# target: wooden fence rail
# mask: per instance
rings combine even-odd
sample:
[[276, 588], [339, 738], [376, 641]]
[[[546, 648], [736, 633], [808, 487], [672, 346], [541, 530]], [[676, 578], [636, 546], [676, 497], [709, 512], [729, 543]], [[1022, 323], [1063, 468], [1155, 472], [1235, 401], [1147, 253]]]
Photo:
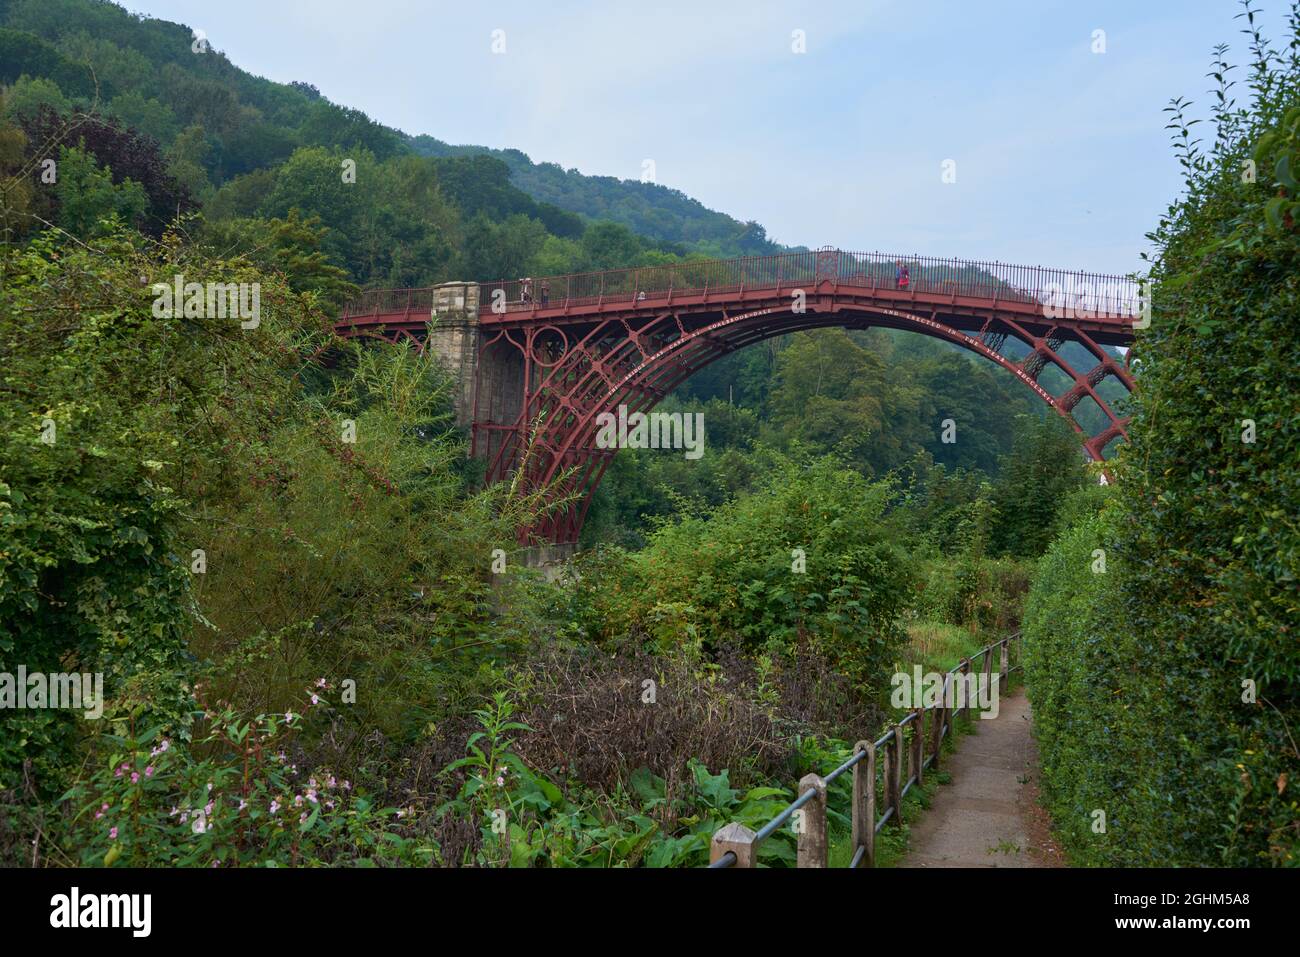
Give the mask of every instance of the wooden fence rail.
[[[756, 868], [760, 844], [790, 820], [796, 821], [797, 867], [826, 867], [828, 861], [827, 802], [829, 785], [845, 773], [852, 772], [852, 841], [854, 852], [849, 867], [876, 866], [875, 835], [886, 825], [902, 825], [902, 798], [913, 785], [922, 784], [926, 770], [938, 770], [944, 739], [953, 733], [955, 720], [961, 717], [969, 723], [974, 689], [970, 680], [974, 658], [982, 659], [976, 677], [1000, 694], [1010, 674], [1022, 666], [1011, 664], [1011, 648], [1021, 637], [1018, 631], [987, 646], [945, 674], [938, 704], [914, 708], [876, 741], [857, 741], [851, 757], [824, 777], [811, 773], [799, 781], [796, 799], [757, 832], [737, 822], [726, 824], [713, 834], [709, 868]], [[999, 655], [996, 685], [991, 684], [994, 649]], [[883, 798], [878, 808], [878, 791]]]

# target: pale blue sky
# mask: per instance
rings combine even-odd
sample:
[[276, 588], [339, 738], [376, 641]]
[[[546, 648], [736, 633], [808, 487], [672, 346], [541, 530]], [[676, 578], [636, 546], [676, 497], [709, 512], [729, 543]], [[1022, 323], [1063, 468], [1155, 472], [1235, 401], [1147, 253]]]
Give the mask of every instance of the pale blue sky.
[[[385, 124], [451, 142], [519, 148], [534, 158], [591, 173], [638, 179], [644, 159], [653, 159], [657, 180], [741, 219], [757, 219], [778, 242], [975, 258], [1120, 272], [1138, 268], [1145, 235], [1179, 188], [1161, 109], [1176, 94], [1205, 105], [1210, 51], [1216, 42], [1229, 41], [1235, 62], [1245, 62], [1246, 46], [1233, 0], [985, 0], [897, 0], [578, 2], [421, 2], [417, 0], [124, 0], [129, 10], [202, 28], [213, 45], [245, 69], [278, 81], [304, 80], [341, 105], [357, 107]], [[1279, 37], [1284, 0], [1264, 0], [1265, 21]], [[805, 31], [806, 54], [791, 52], [794, 30]], [[1105, 53], [1091, 52], [1093, 30], [1105, 30]], [[956, 162], [956, 183], [942, 183], [941, 164]], [[505, 54], [492, 53], [492, 31], [504, 30]]]

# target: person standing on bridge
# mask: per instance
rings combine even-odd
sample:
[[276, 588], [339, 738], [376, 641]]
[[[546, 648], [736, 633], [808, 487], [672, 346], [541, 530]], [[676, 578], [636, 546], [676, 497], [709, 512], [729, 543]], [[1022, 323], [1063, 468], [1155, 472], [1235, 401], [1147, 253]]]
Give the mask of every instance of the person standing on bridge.
[[521, 280], [521, 302], [527, 303], [532, 301], [532, 281], [530, 277], [526, 277]]
[[895, 262], [897, 267], [896, 276], [896, 284], [899, 289], [907, 289], [910, 284], [910, 275], [908, 266], [900, 260]]
[[550, 287], [549, 280], [544, 277], [540, 282], [540, 300], [542, 305], [548, 304], [549, 300]]

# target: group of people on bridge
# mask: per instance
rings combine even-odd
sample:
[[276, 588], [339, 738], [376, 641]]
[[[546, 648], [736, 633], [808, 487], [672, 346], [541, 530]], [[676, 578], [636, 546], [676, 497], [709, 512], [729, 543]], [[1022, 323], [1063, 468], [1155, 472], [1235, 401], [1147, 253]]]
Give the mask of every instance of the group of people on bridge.
[[[533, 302], [533, 286], [534, 280], [530, 277], [526, 277], [520, 280], [520, 289], [521, 301], [527, 303]], [[550, 291], [550, 284], [549, 279], [544, 278], [539, 281], [538, 287], [540, 295], [540, 303], [544, 305], [549, 303]]]

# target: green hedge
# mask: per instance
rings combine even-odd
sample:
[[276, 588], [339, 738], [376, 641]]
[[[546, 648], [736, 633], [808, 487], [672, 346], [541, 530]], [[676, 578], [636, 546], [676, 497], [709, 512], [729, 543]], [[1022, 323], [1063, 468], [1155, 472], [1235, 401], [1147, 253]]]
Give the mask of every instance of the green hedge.
[[1154, 673], [1150, 647], [1139, 652], [1137, 636], [1116, 623], [1119, 568], [1113, 552], [1115, 509], [1105, 514], [1095, 513], [1061, 535], [1040, 562], [1026, 605], [1023, 625], [1026, 681], [1034, 711], [1034, 727], [1040, 750], [1042, 795], [1062, 843], [1075, 863], [1093, 865], [1172, 863], [1150, 826], [1162, 813], [1148, 801], [1147, 775], [1155, 770], [1152, 746], [1160, 733], [1150, 725], [1142, 686]]
[[[1027, 675], [1042, 752], [1044, 795], [1068, 850], [1080, 863], [1118, 865], [1281, 865], [1300, 864], [1300, 757], [1294, 736], [1300, 728], [1300, 433], [1300, 180], [1300, 56], [1258, 63], [1249, 83], [1256, 94], [1248, 110], [1218, 113], [1214, 151], [1203, 154], [1188, 138], [1180, 149], [1188, 187], [1152, 235], [1160, 252], [1153, 269], [1152, 324], [1134, 345], [1139, 379], [1129, 445], [1118, 456], [1114, 500], [1060, 536], [1039, 566], [1025, 618]], [[1107, 834], [1093, 833], [1091, 813], [1106, 811]], [[1107, 572], [1093, 574], [1093, 551], [1106, 550]], [[1176, 103], [1173, 127], [1185, 129], [1181, 103]]]
[[[1133, 527], [1121, 501], [1116, 501], [1063, 534], [1040, 562], [1024, 613], [1025, 669], [1040, 751], [1043, 799], [1065, 848], [1076, 864], [1108, 866], [1186, 866], [1294, 864], [1294, 798], [1275, 782], [1296, 763], [1277, 736], [1280, 715], [1262, 704], [1243, 703], [1240, 663], [1227, 656], [1212, 632], [1199, 633], [1186, 627], [1194, 615], [1170, 616], [1159, 589], [1174, 587], [1171, 581], [1152, 582], [1150, 565], [1134, 564], [1126, 552]], [[1138, 620], [1133, 614], [1144, 604], [1158, 609]], [[1096, 550], [1105, 551], [1105, 570], [1101, 572]]]

